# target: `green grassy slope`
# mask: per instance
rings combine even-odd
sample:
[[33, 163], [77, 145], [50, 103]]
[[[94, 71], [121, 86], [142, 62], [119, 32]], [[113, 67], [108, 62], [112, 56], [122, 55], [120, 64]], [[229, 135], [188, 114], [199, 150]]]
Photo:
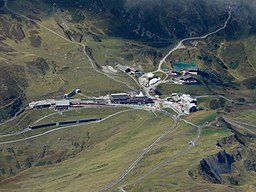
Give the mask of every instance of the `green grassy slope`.
[[[62, 98], [63, 94], [74, 88], [80, 88], [85, 96], [98, 96], [113, 92], [125, 92], [129, 90], [128, 86], [139, 90], [138, 85], [124, 73], [109, 74], [110, 78], [100, 72], [95, 71], [77, 42], [83, 42], [91, 51], [91, 56], [98, 71], [105, 65], [113, 66], [117, 63], [143, 68], [145, 72], [155, 70], [159, 61], [173, 46], [162, 48], [151, 47], [154, 41], [161, 40], [172, 43], [178, 40], [173, 35], [171, 39], [150, 39], [143, 42], [142, 28], [136, 36], [140, 41], [133, 36], [135, 32], [128, 31], [120, 20], [115, 20], [113, 26], [109, 26], [115, 17], [123, 15], [124, 20], [131, 19], [129, 11], [116, 8], [108, 10], [108, 1], [102, 1], [105, 7], [102, 14], [98, 6], [83, 9], [59, 7], [55, 8], [42, 1], [30, 1], [17, 0], [9, 2], [11, 8], [39, 21], [45, 26], [67, 39], [72, 39], [72, 43], [36, 24], [9, 13], [5, 10], [0, 15], [0, 57], [0, 121], [7, 119], [28, 102], [48, 98]], [[0, 182], [0, 191], [95, 191], [115, 181], [143, 151], [147, 147], [174, 123], [171, 119], [157, 113], [157, 117], [152, 113], [141, 111], [130, 111], [118, 115], [99, 124], [81, 125], [48, 134], [38, 138], [12, 144], [0, 145], [0, 179], [8, 178]], [[188, 173], [197, 173], [199, 162], [210, 155], [215, 155], [221, 150], [215, 146], [216, 142], [233, 135], [225, 126], [218, 128], [204, 128], [197, 144], [190, 150], [186, 150], [190, 142], [197, 134], [197, 128], [180, 122], [176, 129], [169, 134], [143, 158], [125, 180], [108, 191], [118, 191], [117, 187], [124, 186], [126, 191], [225, 191], [232, 190], [243, 191], [248, 190], [255, 191], [255, 172], [243, 169], [242, 161], [235, 164], [243, 177], [239, 182], [240, 186], [211, 184], [198, 174], [192, 179]], [[235, 33], [236, 21], [243, 22], [244, 16], [237, 20], [238, 13], [227, 30], [214, 36], [198, 42], [197, 46], [185, 42], [186, 49], [176, 51], [168, 59], [164, 67], [167, 71], [176, 60], [197, 64], [206, 74], [201, 78], [202, 84], [197, 86], [163, 84], [158, 88], [165, 96], [173, 92], [188, 93], [193, 95], [224, 94], [229, 98], [235, 99], [242, 98], [252, 102], [255, 98], [255, 39], [253, 23], [249, 23], [251, 32], [241, 37]], [[214, 13], [218, 16], [208, 20], [204, 13], [202, 18], [197, 9], [185, 9], [185, 20], [179, 16], [187, 5], [182, 3], [174, 9], [179, 12], [168, 13], [168, 17], [175, 17], [174, 20], [154, 17], [162, 23], [169, 37], [173, 30], [181, 36], [177, 38], [183, 38], [195, 33], [201, 33], [214, 30], [226, 17], [226, 12], [219, 11], [219, 6], [211, 10], [203, 5], [201, 12]], [[250, 106], [240, 106], [227, 102], [230, 109], [225, 111], [226, 104], [210, 112], [210, 102], [219, 101], [219, 97], [198, 99], [205, 111], [201, 111], [185, 118], [199, 125], [212, 120], [223, 114], [229, 118], [255, 125], [255, 110], [249, 110]], [[94, 117], [104, 117], [124, 109], [120, 108], [116, 109], [100, 109], [76, 110], [50, 116], [42, 120], [36, 124]], [[53, 113], [47, 110], [39, 110], [26, 112], [14, 120], [0, 126], [0, 133], [4, 134], [24, 128], [44, 115]], [[9, 137], [1, 137], [0, 141], [22, 138], [41, 133], [49, 129], [44, 129]], [[209, 29], [204, 26], [189, 26], [196, 23], [188, 12], [201, 21], [209, 24]], [[248, 150], [235, 142], [222, 148], [230, 152], [238, 146], [245, 151]], [[254, 131], [254, 126], [239, 123], [240, 132], [247, 133], [241, 126]], [[158, 33], [155, 21], [152, 20], [153, 32]], [[248, 140], [250, 149], [255, 150], [255, 143]], [[154, 168], [163, 162], [167, 162], [151, 173]], [[147, 173], [151, 174], [140, 180], [140, 176]], [[132, 35], [126, 39], [125, 35]], [[179, 24], [185, 22], [186, 26]], [[149, 35], [148, 31], [143, 35]]]
[[[79, 144], [85, 142], [83, 150], [76, 157], [57, 164], [40, 167], [34, 167], [20, 174], [1, 183], [1, 189], [26, 191], [41, 190], [49, 191], [64, 190], [69, 191], [73, 189], [80, 191], [93, 191], [111, 182], [116, 178], [142, 153], [143, 149], [151, 144], [161, 133], [170, 128], [172, 121], [167, 117], [159, 115], [157, 119], [153, 113], [138, 111], [135, 114], [133, 111], [121, 114], [100, 124], [88, 125], [83, 125], [63, 131], [56, 132], [30, 141], [9, 145], [2, 146], [1, 156], [8, 154], [7, 149], [10, 148], [24, 151], [21, 155], [17, 154], [17, 160], [22, 159], [27, 152], [40, 149], [44, 146], [48, 146], [45, 155], [40, 161], [47, 162], [52, 159], [64, 158], [72, 154], [72, 150], [77, 150], [81, 147]], [[77, 185], [70, 185], [70, 182], [75, 182]], [[15, 179], [16, 185], [11, 184]], [[78, 146], [74, 149], [75, 142]], [[56, 139], [61, 137], [61, 140]]]
[[[158, 118], [147, 112], [128, 112], [120, 115], [98, 125], [84, 125], [71, 129], [54, 133], [48, 136], [26, 142], [20, 143], [18, 149], [24, 150], [28, 144], [32, 146], [40, 140], [42, 144], [47, 146], [45, 156], [40, 163], [47, 162], [52, 158], [60, 157], [63, 153], [69, 156], [70, 150], [74, 150], [75, 141], [79, 143], [85, 139], [86, 143], [91, 143], [75, 157], [57, 164], [51, 164], [41, 167], [33, 167], [9, 179], [3, 181], [0, 185], [2, 190], [15, 191], [31, 191], [35, 190], [48, 191], [68, 191], [72, 190], [81, 191], [95, 191], [109, 184], [119, 177], [123, 172], [150, 143], [159, 136], [159, 134], [170, 127], [172, 122], [168, 118], [158, 114]], [[247, 173], [248, 183], [240, 186], [214, 185], [203, 181], [195, 182], [189, 177], [188, 172], [196, 168], [199, 161], [206, 156], [217, 153], [221, 150], [215, 147], [216, 141], [231, 135], [230, 130], [224, 127], [218, 129], [208, 128], [204, 128], [198, 143], [190, 150], [186, 151], [189, 141], [197, 135], [197, 129], [180, 122], [177, 128], [169, 134], [155, 147], [149, 152], [128, 176], [125, 180], [108, 191], [117, 191], [118, 186], [125, 186], [125, 191], [165, 191], [188, 190], [196, 191], [203, 190], [224, 191], [231, 188], [240, 191], [255, 187], [252, 177]], [[212, 112], [195, 114], [187, 119], [193, 119], [194, 123], [202, 124], [206, 121], [210, 121], [215, 119], [216, 113]], [[2, 155], [6, 153], [8, 145], [3, 147]], [[65, 146], [70, 146], [65, 153], [61, 150]], [[149, 173], [144, 178], [140, 179], [143, 175]], [[88, 132], [89, 132], [89, 142], [87, 140]], [[18, 154], [17, 159], [22, 158]], [[61, 137], [61, 141], [56, 139]], [[55, 151], [54, 156], [51, 151]], [[158, 169], [154, 169], [157, 165]], [[70, 139], [71, 134], [73, 139]], [[70, 142], [74, 144], [69, 145]]]

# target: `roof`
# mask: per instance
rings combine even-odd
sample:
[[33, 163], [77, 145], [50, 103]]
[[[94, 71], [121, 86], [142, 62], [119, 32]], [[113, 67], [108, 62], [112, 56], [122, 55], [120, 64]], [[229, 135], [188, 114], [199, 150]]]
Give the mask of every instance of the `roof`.
[[126, 71], [124, 70], [130, 69], [128, 67], [120, 64], [118, 64], [115, 66], [121, 70]]
[[111, 94], [111, 96], [127, 96], [127, 93], [117, 93], [115, 94]]
[[178, 95], [174, 95], [173, 97], [172, 95], [172, 99], [177, 102], [178, 101], [180, 101], [180, 97]]
[[55, 101], [51, 99], [47, 100], [43, 100], [30, 103], [33, 105], [50, 105], [55, 103]]
[[184, 99], [184, 100], [189, 102], [196, 101], [196, 99], [191, 97], [191, 95], [187, 94], [183, 94], [180, 98]]
[[147, 97], [133, 97], [128, 99], [130, 101], [146, 101], [153, 100]]
[[132, 67], [130, 67], [131, 71], [135, 72], [138, 71], [139, 71], [139, 70]]
[[193, 103], [190, 103], [188, 106], [189, 109], [196, 107], [194, 108], [198, 107]]
[[197, 67], [190, 67], [186, 69], [189, 71], [199, 71], [199, 68]]
[[179, 79], [182, 80], [186, 80], [184, 81], [192, 79], [194, 80], [197, 80], [198, 82], [197, 78], [194, 77], [189, 75], [185, 75], [187, 76], [180, 76]]
[[158, 78], [154, 78], [149, 81], [149, 84], [153, 85], [154, 84], [161, 80], [159, 77]]
[[184, 76], [180, 76], [179, 79], [185, 79], [183, 80], [190, 78], [192, 76], [188, 75], [182, 75]]
[[138, 95], [135, 96], [137, 97], [144, 97], [144, 95], [141, 91]]
[[116, 73], [117, 73], [117, 70], [112, 67], [113, 66], [108, 66], [108, 69], [113, 72]]
[[70, 101], [68, 100], [58, 100], [57, 102], [56, 100], [56, 104], [57, 108], [59, 105], [60, 107], [63, 106], [69, 106], [70, 105]]
[[154, 74], [150, 72], [151, 73], [147, 73], [146, 76], [149, 78], [153, 78], [154, 76]]

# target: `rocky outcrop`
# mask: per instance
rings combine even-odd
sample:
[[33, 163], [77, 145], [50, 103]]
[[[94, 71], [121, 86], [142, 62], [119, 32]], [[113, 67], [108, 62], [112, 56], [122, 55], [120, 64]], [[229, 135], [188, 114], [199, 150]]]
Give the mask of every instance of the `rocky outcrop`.
[[3, 39], [11, 39], [16, 41], [17, 43], [25, 38], [25, 34], [22, 28], [22, 26], [23, 25], [10, 22], [8, 18], [4, 16], [0, 16], [0, 22], [1, 26], [3, 26], [0, 30], [0, 37]]
[[203, 175], [206, 180], [212, 183], [219, 184], [224, 182], [221, 176], [222, 174], [227, 173], [231, 173], [232, 169], [232, 165], [235, 161], [234, 157], [226, 152], [227, 151], [222, 151], [217, 154], [203, 159], [200, 162], [199, 169], [200, 171], [199, 172]]
[[4, 43], [0, 41], [0, 52], [6, 52], [4, 53], [14, 52], [15, 50], [10, 46], [5, 43]]
[[223, 120], [223, 121], [233, 133], [233, 135], [224, 138], [217, 142], [216, 146], [217, 146], [223, 149], [216, 154], [202, 159], [199, 164], [195, 171], [189, 171], [189, 175], [195, 180], [200, 181], [205, 181], [210, 183], [219, 184], [224, 184], [239, 185], [245, 182], [245, 178], [250, 176], [250, 172], [256, 172], [256, 150], [254, 145], [256, 141], [254, 136], [246, 132], [240, 132], [239, 129], [232, 126]]

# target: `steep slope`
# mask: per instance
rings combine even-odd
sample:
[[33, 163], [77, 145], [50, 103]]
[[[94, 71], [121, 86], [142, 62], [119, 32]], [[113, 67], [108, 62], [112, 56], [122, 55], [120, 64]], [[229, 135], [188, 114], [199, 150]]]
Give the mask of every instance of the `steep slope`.
[[[203, 0], [189, 1], [191, 0], [173, 1], [154, 0], [149, 2], [144, 0], [136, 1], [121, 0], [119, 1], [114, 0], [110, 1], [98, 0], [82, 1], [72, 2], [63, 0], [59, 1], [53, 1], [46, 1], [45, 2], [60, 8], [72, 10], [73, 9], [83, 10], [84, 9], [90, 9], [92, 14], [96, 14], [98, 17], [105, 18], [108, 34], [125, 38], [143, 40], [154, 41], [154, 40], [167, 42], [191, 36], [196, 36], [205, 34], [220, 24], [227, 15], [226, 9], [230, 4], [234, 12], [233, 20], [231, 26], [226, 31], [226, 36], [233, 39], [245, 34], [245, 33], [250, 34], [255, 33], [255, 16], [253, 6], [247, 6], [252, 2], [248, 1], [244, 3], [216, 1], [211, 2]], [[85, 18], [80, 18], [80, 22], [87, 19]], [[246, 22], [246, 28], [244, 25]]]
[[221, 151], [214, 155], [209, 156], [202, 159], [196, 170], [192, 171], [189, 171], [189, 175], [198, 182], [207, 182], [216, 184], [220, 184], [243, 185], [249, 183], [253, 178], [256, 172], [255, 165], [256, 161], [255, 158], [256, 150], [255, 145], [255, 141], [256, 135], [252, 132], [244, 129], [243, 127], [229, 124], [230, 123], [225, 122], [229, 128], [233, 133], [233, 135], [224, 138], [217, 142], [216, 146], [220, 147]]
[[[106, 66], [114, 66], [118, 63], [136, 67], [146, 72], [156, 70], [159, 62], [177, 41], [184, 38], [204, 35], [221, 27], [228, 16], [227, 8], [232, 10], [232, 17], [225, 30], [203, 40], [184, 42], [185, 48], [175, 52], [168, 57], [164, 67], [167, 72], [177, 60], [199, 64], [201, 85], [180, 87], [168, 84], [166, 95], [179, 91], [196, 95], [221, 94], [233, 99], [251, 102], [255, 102], [256, 72], [256, 50], [255, 46], [256, 36], [256, 19], [254, 1], [232, 1], [184, 0], [180, 1], [174, 0], [80, 0], [76, 1], [64, 0], [8, 0], [9, 10], [2, 6], [4, 1], [0, 1], [0, 122], [12, 117], [29, 102], [49, 98], [62, 98], [63, 94], [74, 88], [80, 88], [85, 95], [101, 95], [117, 92], [140, 89], [134, 80], [120, 72], [116, 75], [104, 73], [102, 69]], [[0, 148], [1, 163], [0, 172], [0, 179], [12, 178], [0, 183], [6, 188], [26, 190], [32, 186], [39, 190], [48, 189], [55, 191], [61, 189], [64, 182], [68, 192], [73, 186], [69, 182], [78, 180], [78, 189], [98, 189], [99, 174], [102, 179], [102, 186], [118, 178], [116, 168], [120, 174], [130, 162], [130, 153], [134, 160], [139, 153], [137, 142], [143, 150], [160, 129], [170, 128], [170, 120], [163, 116], [131, 112], [129, 116], [124, 115], [101, 124], [101, 129], [95, 125], [88, 126], [92, 130], [86, 131], [87, 126], [81, 126], [75, 130], [65, 131], [22, 143], [6, 145]], [[216, 133], [219, 140], [230, 133], [225, 129], [214, 129], [209, 135], [207, 129], [199, 148], [194, 148], [188, 153], [182, 153], [197, 131], [194, 127], [180, 123], [177, 132], [170, 134], [160, 146], [146, 156], [145, 160], [133, 174], [138, 177], [163, 160], [175, 160], [178, 154], [185, 154], [185, 158], [177, 162], [176, 166], [162, 167], [161, 171], [144, 182], [139, 183], [138, 189], [146, 188], [150, 190], [168, 191], [174, 188], [179, 191], [183, 185], [188, 191], [191, 186], [201, 189], [190, 177], [186, 177], [186, 183], [181, 181], [188, 171], [187, 165], [193, 160], [192, 166], [199, 164], [196, 168], [188, 173], [195, 181], [206, 184], [207, 189], [219, 189], [211, 183], [226, 184], [219, 187], [224, 191], [229, 184], [236, 185], [248, 184], [244, 178], [252, 180], [255, 169], [255, 136], [240, 133], [230, 127], [234, 134], [220, 141], [217, 145], [223, 148], [219, 151], [212, 143]], [[20, 116], [12, 123], [2, 127], [4, 133], [9, 133], [9, 127], [24, 128], [41, 116], [48, 115], [49, 111], [40, 111], [35, 115], [28, 112]], [[218, 114], [229, 113], [237, 109], [231, 100], [226, 101], [222, 98], [208, 101], [217, 104]], [[173, 179], [170, 170], [174, 167], [178, 176]], [[217, 154], [206, 157], [209, 153], [209, 148]], [[75, 156], [75, 165], [72, 160], [59, 163]], [[113, 157], [120, 157], [120, 153], [122, 157], [113, 163]], [[254, 104], [238, 110], [245, 111]], [[61, 172], [56, 173], [56, 167], [61, 167]], [[94, 174], [92, 180], [88, 177], [88, 173]], [[123, 155], [125, 150], [129, 151], [129, 155]], [[226, 106], [231, 108], [227, 110], [221, 110]], [[86, 54], [94, 61], [89, 61]], [[47, 122], [53, 121], [50, 117]], [[16, 176], [20, 171], [21, 175]]]

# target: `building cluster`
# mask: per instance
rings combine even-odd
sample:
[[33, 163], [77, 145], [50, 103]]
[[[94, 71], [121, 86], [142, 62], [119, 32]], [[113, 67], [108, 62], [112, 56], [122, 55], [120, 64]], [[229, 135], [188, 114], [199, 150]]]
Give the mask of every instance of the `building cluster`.
[[53, 109], [57, 111], [64, 110], [66, 110], [70, 108], [76, 108], [88, 106], [97, 106], [108, 105], [108, 100], [100, 99], [83, 100], [79, 99], [71, 99], [69, 100], [65, 99], [59, 100], [55, 100], [51, 99], [53, 100], [43, 100], [35, 102], [31, 102], [29, 105], [30, 110], [31, 109], [36, 108], [34, 109], [44, 108], [48, 108]]
[[47, 108], [56, 109], [54, 110], [59, 110], [68, 109], [71, 105], [70, 100], [64, 100], [66, 99], [60, 100], [48, 99], [50, 100], [43, 100], [29, 103], [29, 108], [32, 109]]
[[133, 96], [126, 93], [119, 93], [115, 94], [111, 94], [110, 101], [111, 99], [111, 103], [116, 104], [122, 104], [139, 105], [150, 105], [154, 104], [154, 101], [150, 98], [146, 96], [145, 96], [141, 93], [138, 95]]
[[176, 71], [173, 70], [169, 72], [169, 75], [174, 77], [172, 79], [175, 84], [184, 84], [193, 85], [200, 84], [200, 82], [196, 77], [198, 74], [199, 70], [196, 66], [195, 68], [190, 68], [181, 70], [180, 72]]
[[191, 97], [191, 95], [187, 94], [180, 95], [176, 93], [173, 93], [170, 98], [166, 99], [169, 100], [165, 103], [169, 104], [178, 111], [186, 114], [190, 114], [190, 113], [198, 111], [197, 102], [197, 100], [196, 99]]
[[[145, 97], [142, 93], [138, 94], [134, 93], [127, 94], [129, 93], [116, 93], [118, 94], [113, 94], [103, 97], [95, 97], [88, 99], [68, 99], [69, 97], [64, 98], [66, 99], [57, 100], [51, 99], [38, 101], [29, 103], [28, 109], [32, 109], [47, 108], [53, 109], [57, 111], [66, 110], [70, 108], [75, 108], [86, 107], [90, 106], [91, 107], [107, 106], [113, 104], [121, 104], [128, 105], [126, 104], [135, 105], [149, 105], [154, 104], [154, 101], [150, 98], [146, 96]], [[73, 91], [68, 95], [70, 96], [74, 93]]]
[[146, 74], [141, 79], [141, 83], [142, 81], [143, 86], [148, 87], [154, 86], [156, 84], [161, 81], [161, 78], [157, 76], [156, 76], [152, 73], [148, 73]]
[[184, 76], [180, 76], [178, 80], [178, 82], [182, 84], [186, 84], [193, 85], [200, 84], [199, 80], [196, 78], [192, 76], [188, 75]]
[[[144, 106], [147, 107], [161, 108], [161, 106], [171, 108], [175, 110], [181, 114], [189, 114], [198, 110], [197, 103], [197, 99], [193, 98], [188, 94], [184, 94], [180, 95], [176, 93], [174, 93], [169, 97], [163, 100], [161, 99], [153, 99], [149, 97], [144, 95], [142, 92], [138, 94], [136, 92], [124, 93], [117, 93], [101, 97], [93, 97], [85, 99], [73, 99], [72, 97], [76, 94], [81, 92], [80, 89], [74, 89], [68, 94], [64, 94], [64, 99], [58, 100], [51, 99], [38, 101], [29, 103], [27, 109], [31, 109], [48, 108], [58, 111], [66, 110], [72, 108], [83, 108], [81, 107], [88, 108], [96, 107], [98, 108], [103, 106], [130, 105]], [[156, 82], [159, 78], [155, 78], [154, 74], [149, 73], [145, 75], [149, 82]], [[155, 86], [149, 86], [150, 90]]]
[[184, 69], [182, 71], [183, 75], [198, 75], [199, 69], [198, 67], [190, 67], [192, 68]]
[[49, 99], [47, 100], [43, 100], [29, 103], [29, 106], [27, 106], [31, 109], [36, 108], [49, 108], [54, 105], [56, 105], [56, 101], [53, 99]]
[[133, 75], [141, 76], [143, 73], [143, 72], [135, 68], [127, 66], [121, 64], [117, 64], [116, 67], [121, 71], [125, 73], [127, 73]]

